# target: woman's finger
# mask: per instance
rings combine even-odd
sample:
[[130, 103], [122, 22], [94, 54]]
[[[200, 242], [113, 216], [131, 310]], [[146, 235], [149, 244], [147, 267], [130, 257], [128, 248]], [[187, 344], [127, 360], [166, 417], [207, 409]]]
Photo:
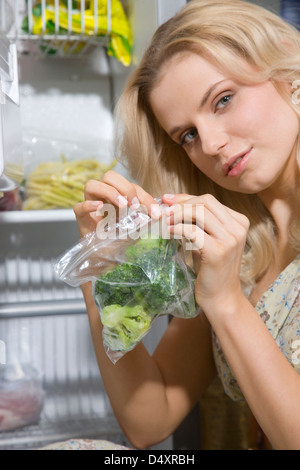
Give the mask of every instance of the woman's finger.
[[232, 217], [247, 230], [249, 229], [250, 223], [249, 219], [244, 214], [237, 212], [230, 208], [226, 206], [224, 206], [225, 208]]
[[183, 223], [184, 224], [191, 224], [196, 225], [203, 230], [208, 234], [216, 238], [223, 239], [228, 235], [225, 225], [223, 225], [215, 215], [215, 214], [208, 209], [202, 204], [185, 204], [183, 205], [176, 205], [173, 210], [170, 214], [170, 216], [166, 217], [166, 222], [169, 226]]
[[134, 185], [136, 190], [137, 196], [141, 206], [144, 206], [147, 210], [148, 214], [150, 214], [152, 218], [157, 219], [159, 219], [162, 215], [162, 211], [158, 202], [148, 193], [141, 187], [137, 185]]
[[75, 214], [78, 225], [79, 233], [81, 237], [93, 231], [99, 221], [102, 217], [100, 216], [99, 211], [103, 206], [103, 201], [92, 201], [88, 200], [90, 201], [85, 201], [81, 203], [76, 204], [73, 209]]
[[172, 206], [172, 205], [184, 203], [187, 200], [193, 197], [195, 197], [184, 193], [179, 193], [181, 194], [164, 194], [162, 197], [162, 203], [169, 205], [167, 206]]
[[86, 183], [85, 190], [85, 200], [101, 200], [106, 202], [111, 203], [118, 207], [122, 208], [127, 206], [128, 204], [127, 198], [116, 188], [103, 182], [103, 181], [90, 180]]
[[218, 239], [225, 239], [228, 235], [228, 233], [235, 233], [238, 229], [238, 222], [234, 219], [230, 218], [229, 230], [226, 224], [220, 222], [219, 218], [209, 209], [202, 204], [192, 204], [186, 203], [182, 205], [178, 204], [172, 207], [169, 216], [166, 217], [166, 224], [170, 226], [182, 223], [185, 224], [192, 224], [196, 225], [210, 235]]
[[189, 223], [195, 223], [201, 228], [205, 228], [206, 232], [219, 238], [223, 238], [228, 233], [235, 234], [242, 229], [248, 230], [249, 224], [247, 217], [232, 210], [223, 205], [212, 196], [208, 195], [187, 198], [186, 195], [181, 198], [183, 202], [175, 204], [166, 209], [167, 221], [169, 224], [182, 222]]
[[[118, 192], [117, 201], [120, 200], [122, 205], [127, 205], [137, 204], [138, 202], [137, 194], [135, 185], [129, 181], [123, 176], [110, 169], [109, 171], [105, 173], [101, 181], [105, 184], [114, 189]], [[126, 200], [126, 204], [125, 203]]]
[[127, 206], [133, 209], [137, 209], [141, 206], [154, 218], [159, 218], [162, 212], [156, 200], [139, 186], [129, 181], [121, 175], [111, 170], [110, 169], [103, 177], [101, 181], [90, 180], [86, 185], [85, 192], [85, 199], [101, 199], [108, 203], [111, 203], [122, 209]]
[[90, 201], [85, 201], [81, 203], [76, 204], [73, 209], [76, 216], [77, 217], [82, 217], [87, 216], [85, 215], [95, 212], [97, 215], [97, 211], [103, 207], [103, 201], [92, 201], [88, 200]]
[[194, 224], [186, 224], [180, 223], [169, 227], [170, 234], [171, 234], [176, 238], [184, 238], [188, 240], [191, 244], [186, 247], [186, 249], [196, 250], [200, 250], [203, 248], [205, 236], [205, 232], [201, 228]]
[[167, 216], [172, 213], [175, 207], [178, 211], [180, 206], [182, 206], [182, 212], [184, 212], [184, 207], [191, 205], [202, 205], [206, 208], [210, 210], [222, 223], [226, 223], [229, 219], [229, 213], [223, 209], [225, 208], [215, 197], [210, 194], [206, 194], [199, 196], [193, 196], [185, 194], [174, 195], [173, 201], [174, 202], [171, 206], [171, 199], [166, 199], [166, 195], [164, 195], [163, 200], [166, 201], [168, 200], [169, 208], [166, 208], [165, 212]]

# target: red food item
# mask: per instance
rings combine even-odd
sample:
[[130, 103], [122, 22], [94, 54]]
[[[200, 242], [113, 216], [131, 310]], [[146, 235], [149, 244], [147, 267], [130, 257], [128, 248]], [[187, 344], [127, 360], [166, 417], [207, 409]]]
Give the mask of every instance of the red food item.
[[44, 395], [44, 391], [37, 373], [34, 369], [28, 366], [9, 366], [5, 365], [0, 367], [0, 431], [9, 431], [32, 424], [34, 424], [38, 422], [43, 405]]
[[2, 197], [0, 197], [0, 211], [2, 212], [6, 211], [19, 210], [22, 208], [22, 201], [19, 193], [19, 189], [18, 188], [12, 191], [6, 192], [5, 191]]

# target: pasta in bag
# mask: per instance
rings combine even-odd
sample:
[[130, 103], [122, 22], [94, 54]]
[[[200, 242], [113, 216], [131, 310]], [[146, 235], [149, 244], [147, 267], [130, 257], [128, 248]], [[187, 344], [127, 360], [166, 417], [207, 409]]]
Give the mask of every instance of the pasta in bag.
[[108, 356], [114, 363], [127, 352], [133, 349], [149, 331], [154, 320], [161, 315], [171, 315], [183, 318], [191, 318], [197, 315], [198, 311], [194, 296], [195, 274], [186, 262], [182, 241], [174, 238], [167, 238], [162, 232], [163, 220], [155, 221], [141, 210], [133, 211], [129, 209], [117, 223], [106, 225], [105, 217], [95, 231], [87, 235], [57, 260], [55, 269], [60, 279], [73, 287], [92, 280], [94, 300], [98, 308], [103, 326], [103, 342]]

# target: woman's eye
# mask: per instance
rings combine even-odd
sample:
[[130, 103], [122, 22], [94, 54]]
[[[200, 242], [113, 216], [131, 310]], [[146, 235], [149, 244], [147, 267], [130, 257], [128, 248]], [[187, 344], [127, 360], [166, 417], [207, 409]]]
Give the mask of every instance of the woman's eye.
[[224, 96], [218, 101], [216, 105], [216, 109], [221, 109], [223, 108], [231, 101], [232, 95], [227, 95], [225, 96]]
[[197, 137], [198, 133], [196, 129], [191, 129], [190, 131], [186, 132], [183, 136], [180, 141], [180, 145], [182, 146], [186, 144], [188, 145], [189, 144], [193, 142], [196, 137]]

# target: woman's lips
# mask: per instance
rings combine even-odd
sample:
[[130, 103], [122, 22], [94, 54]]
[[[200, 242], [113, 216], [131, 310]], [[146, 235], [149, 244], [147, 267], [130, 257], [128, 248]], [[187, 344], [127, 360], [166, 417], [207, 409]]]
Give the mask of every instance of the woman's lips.
[[249, 150], [234, 157], [229, 160], [223, 167], [223, 171], [226, 177], [227, 176], [237, 176], [241, 174], [244, 170], [250, 157], [250, 156], [252, 149]]

